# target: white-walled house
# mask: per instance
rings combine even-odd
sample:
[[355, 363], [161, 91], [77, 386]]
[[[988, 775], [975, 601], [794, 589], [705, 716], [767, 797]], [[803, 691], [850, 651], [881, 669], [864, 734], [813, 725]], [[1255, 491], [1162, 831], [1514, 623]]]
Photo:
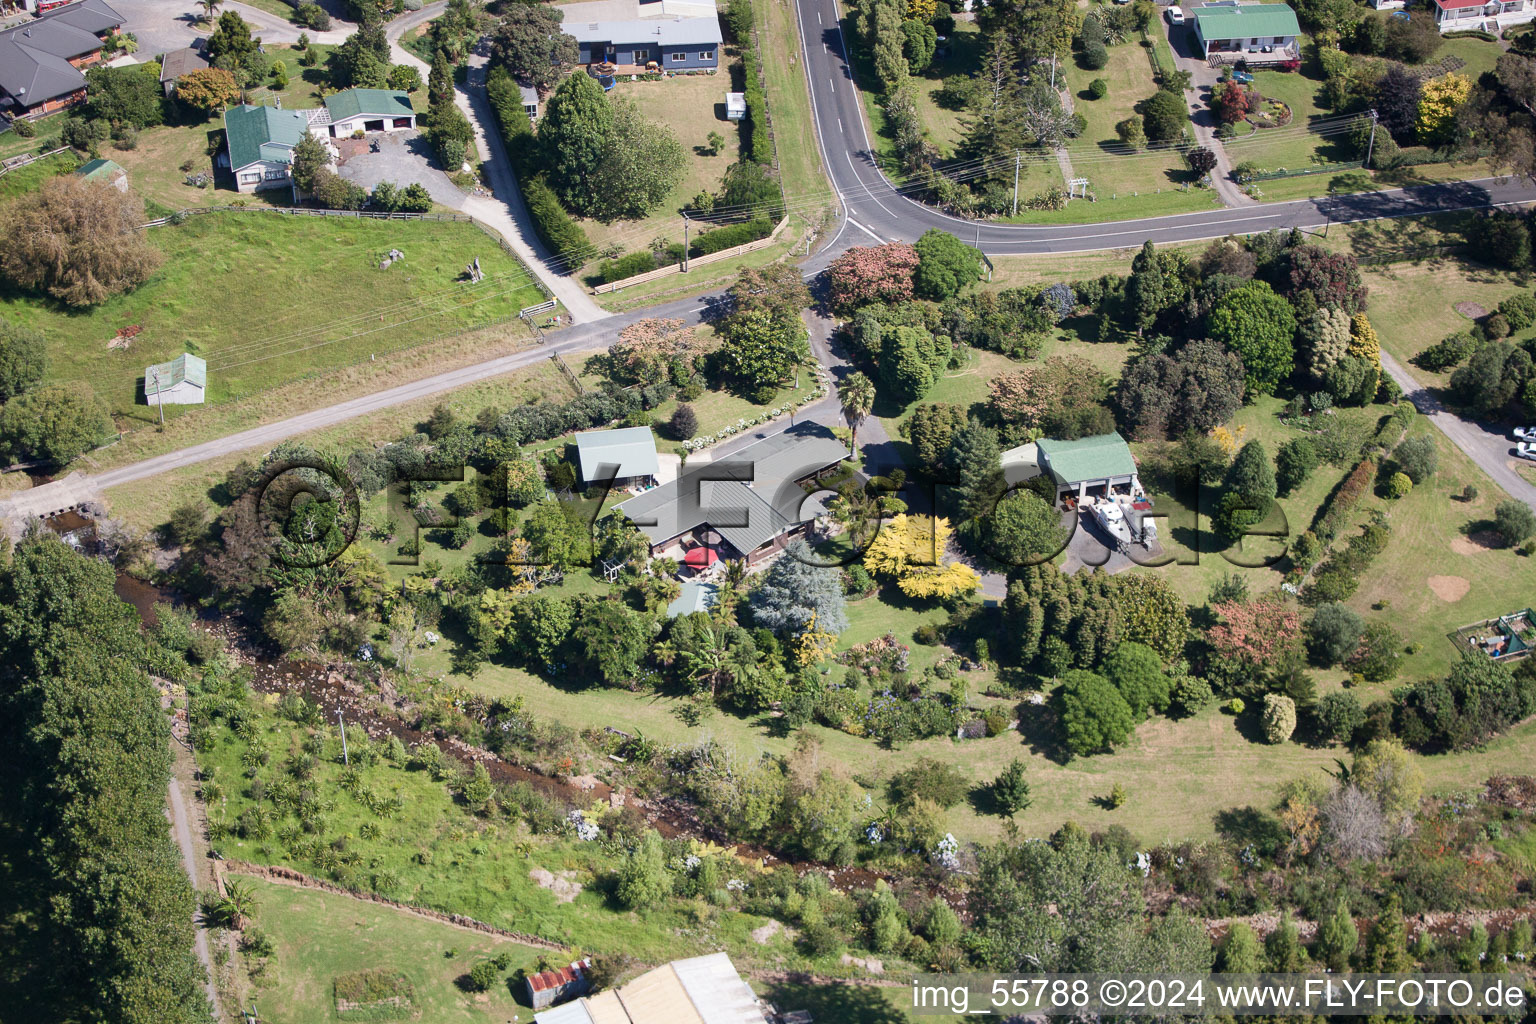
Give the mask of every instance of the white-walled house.
[[1441, 32], [1478, 29], [1498, 34], [1504, 28], [1536, 20], [1536, 0], [1435, 0], [1435, 18]]
[[340, 91], [325, 97], [325, 107], [306, 112], [311, 126], [318, 131], [323, 128], [330, 138], [346, 138], [358, 133], [383, 133], [416, 129], [416, 113], [406, 91], [355, 88]]
[[248, 193], [271, 188], [292, 188], [291, 170], [293, 150], [309, 130], [309, 121], [303, 111], [264, 106], [241, 105], [226, 110], [224, 116], [227, 158], [239, 192]]
[[1243, 4], [1222, 0], [1216, 3], [1208, 3], [1194, 10], [1195, 29], [1203, 57], [1212, 63], [1234, 63], [1240, 59], [1252, 64], [1277, 63], [1300, 59], [1298, 38], [1301, 34], [1297, 17], [1291, 7], [1282, 3]]

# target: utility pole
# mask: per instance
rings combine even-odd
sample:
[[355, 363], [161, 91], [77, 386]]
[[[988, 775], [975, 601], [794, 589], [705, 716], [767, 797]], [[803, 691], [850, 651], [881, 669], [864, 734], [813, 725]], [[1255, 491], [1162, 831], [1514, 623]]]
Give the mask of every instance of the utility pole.
[[1364, 165], [1364, 169], [1369, 170], [1370, 168], [1374, 144], [1374, 139], [1378, 118], [1377, 110], [1373, 108], [1369, 111], [1371, 119], [1371, 132], [1368, 144], [1368, 150]]
[[1018, 200], [1019, 179], [1021, 159], [1021, 152], [1016, 149], [1015, 160], [1015, 168], [1013, 192], [1012, 215], [1016, 216], [1017, 212]]
[[163, 432], [164, 418], [160, 390], [160, 376], [157, 368], [152, 368], [151, 373], [155, 387], [155, 395], [159, 418], [159, 428]]
[[688, 253], [689, 249], [689, 219], [687, 213], [682, 213], [684, 224], [684, 249], [682, 265], [682, 272], [687, 273], [689, 269]]
[[344, 766], [349, 766], [349, 756], [347, 746], [344, 723], [342, 715], [342, 710], [338, 707], [338, 726], [341, 736], [343, 746], [344, 760]]

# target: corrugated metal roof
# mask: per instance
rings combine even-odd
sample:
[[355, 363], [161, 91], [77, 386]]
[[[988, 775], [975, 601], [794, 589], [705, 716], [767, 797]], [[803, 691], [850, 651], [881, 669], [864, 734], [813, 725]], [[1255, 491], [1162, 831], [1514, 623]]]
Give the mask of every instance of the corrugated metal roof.
[[[765, 1018], [755, 995], [742, 979], [727, 954], [722, 952], [671, 962], [671, 967], [704, 1024], [765, 1024]], [[667, 1024], [659, 1017], [656, 1024]]]
[[535, 1024], [599, 1024], [587, 1011], [584, 1004], [588, 1001], [584, 999], [538, 1012], [535, 1016]]
[[563, 21], [561, 29], [579, 42], [603, 42], [618, 45], [657, 43], [661, 45], [719, 45], [723, 39], [717, 16], [684, 18], [671, 20], [651, 19], [586, 22]]
[[1125, 440], [1117, 432], [1068, 441], [1042, 439], [1037, 442], [1037, 449], [1041, 458], [1041, 465], [1049, 470], [1059, 482], [1068, 484], [1136, 474], [1136, 466]]
[[[632, 427], [578, 432], [575, 437], [582, 480], [588, 484], [608, 479], [611, 475], [622, 478], [658, 475], [659, 467], [654, 435], [649, 427]], [[612, 472], [615, 466], [619, 467], [617, 473]]]
[[176, 81], [183, 75], [194, 70], [206, 69], [210, 66], [203, 54], [193, 47], [186, 47], [168, 52], [163, 57], [160, 79], [161, 83]]
[[91, 180], [113, 180], [120, 174], [126, 173], [122, 167], [110, 159], [100, 158], [89, 161], [77, 168], [75, 172], [78, 176]]
[[617, 993], [611, 990], [581, 1000], [593, 1024], [632, 1024]]
[[399, 117], [415, 115], [415, 111], [406, 91], [355, 88], [341, 91], [325, 97], [325, 105], [333, 122], [363, 115], [385, 117]]
[[308, 131], [309, 121], [303, 111], [280, 109], [275, 107], [243, 105], [225, 110], [224, 119], [231, 170], [237, 172], [243, 167], [264, 160], [291, 162], [292, 150]]
[[1194, 11], [1199, 32], [1203, 39], [1230, 39], [1300, 35], [1299, 23], [1294, 11], [1287, 4], [1241, 4], [1236, 6], [1207, 6]]
[[171, 361], [147, 367], [145, 373], [146, 387], [152, 390], [155, 386], [155, 375], [158, 371], [159, 379], [158, 386], [162, 389], [169, 389], [184, 382], [188, 382], [200, 388], [206, 389], [206, 363], [204, 359], [185, 352]]
[[762, 440], [729, 457], [710, 462], [685, 465], [679, 478], [616, 505], [656, 544], [708, 524], [744, 556], [806, 519], [806, 493], [794, 483], [846, 458], [848, 448], [817, 425], [807, 424]]
[[693, 1006], [683, 985], [670, 963], [642, 974], [618, 990], [618, 997], [633, 1024], [707, 1024]]

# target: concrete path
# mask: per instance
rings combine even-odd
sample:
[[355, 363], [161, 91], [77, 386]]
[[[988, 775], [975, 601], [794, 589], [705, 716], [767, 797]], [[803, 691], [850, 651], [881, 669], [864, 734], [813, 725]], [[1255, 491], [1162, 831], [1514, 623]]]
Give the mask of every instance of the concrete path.
[[1406, 369], [1386, 352], [1381, 352], [1382, 367], [1397, 383], [1414, 406], [1475, 463], [1502, 489], [1512, 497], [1536, 509], [1536, 488], [1516, 471], [1512, 454], [1514, 444], [1502, 433], [1489, 430], [1446, 409], [1432, 393], [1417, 382]]
[[[578, 281], [551, 268], [552, 255], [537, 238], [484, 91], [487, 59], [484, 42], [470, 58], [467, 87], [455, 89], [455, 100], [472, 127], [476, 146], [495, 196], [469, 195], [458, 208], [497, 231], [548, 291], [562, 303], [576, 324], [607, 319], [611, 314], [596, 303]], [[394, 62], [416, 66], [426, 81], [431, 67], [399, 44], [402, 34], [431, 20], [445, 9], [446, 2], [438, 2], [391, 22], [386, 31]]]

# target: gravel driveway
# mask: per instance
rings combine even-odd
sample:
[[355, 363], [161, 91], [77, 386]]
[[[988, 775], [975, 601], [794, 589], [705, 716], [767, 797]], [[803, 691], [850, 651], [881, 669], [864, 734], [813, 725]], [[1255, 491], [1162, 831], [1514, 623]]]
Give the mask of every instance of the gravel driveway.
[[339, 168], [340, 175], [370, 191], [381, 182], [387, 181], [403, 187], [412, 183], [422, 183], [437, 203], [459, 210], [467, 197], [452, 182], [446, 174], [432, 163], [432, 150], [428, 141], [419, 131], [411, 130], [368, 135], [367, 142], [378, 142], [379, 152], [373, 153], [349, 140], [341, 140], [343, 153], [352, 148], [363, 149], [355, 155], [344, 156]]

